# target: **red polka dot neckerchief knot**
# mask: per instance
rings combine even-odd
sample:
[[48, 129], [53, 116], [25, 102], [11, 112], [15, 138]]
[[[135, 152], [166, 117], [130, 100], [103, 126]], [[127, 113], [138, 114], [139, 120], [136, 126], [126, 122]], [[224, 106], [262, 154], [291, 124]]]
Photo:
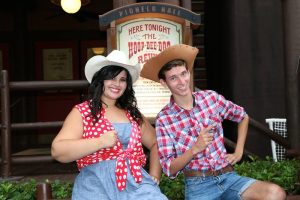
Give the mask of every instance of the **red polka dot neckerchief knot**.
[[[88, 165], [97, 163], [104, 160], [109, 160], [116, 159], [116, 167], [115, 171], [117, 187], [120, 191], [124, 190], [126, 188], [127, 172], [127, 164], [126, 160], [128, 159], [129, 163], [129, 168], [132, 175], [137, 183], [142, 182], [141, 166], [144, 166], [146, 163], [146, 157], [143, 151], [141, 140], [141, 132], [140, 128], [138, 124], [131, 116], [127, 110], [126, 115], [130, 121], [132, 126], [131, 131], [130, 139], [128, 144], [127, 149], [123, 150], [123, 147], [121, 143], [118, 138], [116, 145], [110, 148], [102, 149], [94, 153], [77, 160], [77, 165], [79, 170], [84, 167]], [[99, 137], [108, 131], [114, 130], [112, 123], [107, 120], [104, 116], [106, 110], [104, 109], [101, 110], [101, 116], [98, 122], [94, 125], [90, 116], [90, 110], [87, 102], [85, 102], [76, 106], [81, 114], [83, 119], [84, 129], [83, 138], [94, 138]]]
[[137, 141], [141, 141], [141, 137], [140, 130], [139, 126], [137, 126], [137, 123], [132, 121], [132, 131], [130, 139], [130, 141], [126, 150], [122, 150], [118, 155], [116, 165], [116, 172], [115, 170], [116, 176], [117, 186], [120, 191], [124, 190], [126, 188], [127, 172], [127, 167], [126, 158], [127, 160], [128, 158], [130, 171], [135, 180], [135, 182], [139, 183], [142, 181], [141, 166], [145, 166], [145, 162], [144, 158], [141, 163], [137, 156], [134, 154], [135, 149], [140, 148], [142, 149], [141, 142], [137, 143]]

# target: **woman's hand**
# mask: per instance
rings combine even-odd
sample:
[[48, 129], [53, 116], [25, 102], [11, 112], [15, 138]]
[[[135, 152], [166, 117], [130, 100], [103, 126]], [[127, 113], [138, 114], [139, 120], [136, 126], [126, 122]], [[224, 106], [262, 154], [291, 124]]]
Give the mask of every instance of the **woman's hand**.
[[114, 129], [113, 131], [111, 131], [107, 132], [102, 135], [101, 135], [99, 139], [102, 145], [100, 146], [103, 148], [109, 148], [114, 146], [115, 144], [116, 146], [117, 138], [118, 138], [117, 133]]
[[111, 147], [115, 145], [117, 141], [117, 136], [115, 131], [112, 131], [105, 133], [101, 136], [96, 138], [84, 139], [82, 138], [83, 132], [83, 124], [82, 117], [80, 113], [77, 108], [73, 108], [65, 120], [63, 126], [58, 134], [55, 138], [52, 143], [51, 152], [53, 158], [61, 162], [66, 163], [74, 161], [83, 157], [91, 154], [103, 148], [107, 148]]

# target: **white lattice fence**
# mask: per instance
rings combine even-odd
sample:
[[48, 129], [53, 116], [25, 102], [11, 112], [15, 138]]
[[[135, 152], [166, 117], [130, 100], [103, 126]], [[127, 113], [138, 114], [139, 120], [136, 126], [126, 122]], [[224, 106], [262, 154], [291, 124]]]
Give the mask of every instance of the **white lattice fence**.
[[[279, 134], [285, 138], [287, 137], [287, 126], [286, 119], [282, 118], [268, 118], [267, 120], [266, 118], [266, 123], [268, 123], [270, 129], [275, 132]], [[285, 159], [286, 151], [286, 149], [278, 144], [272, 140], [271, 141], [272, 152], [273, 160], [276, 162]]]

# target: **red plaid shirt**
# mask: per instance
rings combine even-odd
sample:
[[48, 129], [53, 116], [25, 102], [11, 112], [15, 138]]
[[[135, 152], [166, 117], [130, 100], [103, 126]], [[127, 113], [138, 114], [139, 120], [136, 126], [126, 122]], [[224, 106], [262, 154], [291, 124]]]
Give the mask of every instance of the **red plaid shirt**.
[[[225, 158], [226, 150], [224, 146], [222, 122], [225, 119], [237, 122], [240, 122], [247, 115], [243, 108], [225, 99], [222, 95], [210, 90], [206, 90], [193, 93], [195, 104], [192, 110], [186, 110], [178, 106], [171, 97], [170, 101], [158, 114], [156, 121], [156, 130], [158, 146], [158, 151], [163, 171], [167, 176], [171, 176], [170, 171], [170, 165], [171, 161], [182, 154], [187, 150], [191, 148], [196, 141], [199, 134], [202, 129], [212, 124], [216, 124], [216, 128], [213, 131], [214, 139], [213, 143], [209, 145], [206, 149], [201, 152], [188, 163], [183, 170], [217, 170], [229, 165]], [[179, 172], [174, 176], [176, 177], [180, 172]]]

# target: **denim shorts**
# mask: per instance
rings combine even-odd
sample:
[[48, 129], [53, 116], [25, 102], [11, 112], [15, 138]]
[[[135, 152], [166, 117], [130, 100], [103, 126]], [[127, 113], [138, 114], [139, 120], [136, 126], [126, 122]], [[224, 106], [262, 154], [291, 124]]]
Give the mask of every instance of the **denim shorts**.
[[211, 200], [241, 200], [241, 195], [250, 185], [257, 180], [251, 178], [240, 176], [236, 172], [232, 171], [218, 176], [198, 177], [185, 177], [185, 200], [196, 200], [200, 199]]

